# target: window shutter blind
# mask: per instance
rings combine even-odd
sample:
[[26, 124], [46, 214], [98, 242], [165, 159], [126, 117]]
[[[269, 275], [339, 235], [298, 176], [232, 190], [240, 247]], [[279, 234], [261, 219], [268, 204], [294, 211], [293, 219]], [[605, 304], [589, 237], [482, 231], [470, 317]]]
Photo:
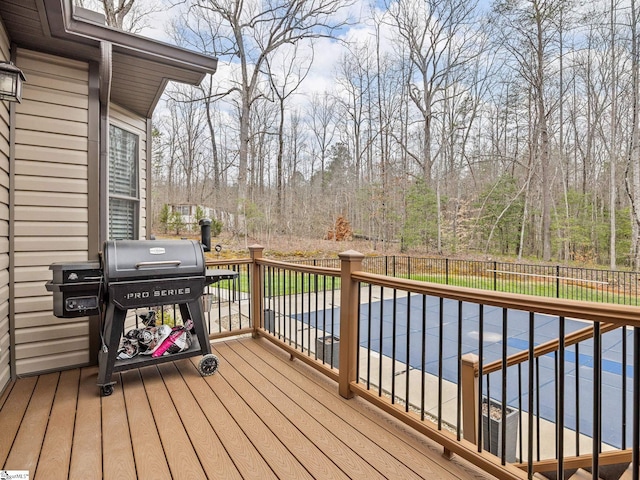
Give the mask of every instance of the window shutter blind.
[[139, 197], [138, 188], [138, 136], [110, 124], [109, 176], [109, 239], [137, 239], [137, 221]]

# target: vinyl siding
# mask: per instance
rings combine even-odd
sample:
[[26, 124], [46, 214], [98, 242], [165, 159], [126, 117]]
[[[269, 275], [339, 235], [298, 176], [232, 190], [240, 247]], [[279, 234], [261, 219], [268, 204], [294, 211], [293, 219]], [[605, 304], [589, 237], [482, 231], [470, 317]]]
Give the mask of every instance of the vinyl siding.
[[146, 238], [146, 200], [147, 196], [146, 185], [147, 164], [146, 161], [147, 150], [146, 125], [146, 119], [131, 112], [115, 104], [110, 104], [110, 119], [112, 124], [139, 136], [139, 164], [140, 168], [139, 172], [140, 190], [139, 221], [139, 238], [142, 239]]
[[61, 261], [82, 261], [88, 259], [88, 190], [88, 92], [89, 68], [86, 63], [19, 49], [16, 63], [26, 74], [22, 103], [16, 107], [16, 141], [13, 180], [13, 209], [14, 297], [13, 301], [16, 374], [22, 375], [76, 366], [89, 363], [89, 322], [87, 318], [71, 319], [59, 319], [53, 316], [52, 295], [46, 291], [45, 282], [51, 279], [50, 263]]
[[[0, 100], [0, 393], [4, 390], [11, 377], [10, 325], [9, 318], [9, 153], [9, 130], [9, 118], [8, 103]], [[10, 58], [9, 51], [9, 40], [3, 25], [0, 21], [0, 60], [6, 61]]]

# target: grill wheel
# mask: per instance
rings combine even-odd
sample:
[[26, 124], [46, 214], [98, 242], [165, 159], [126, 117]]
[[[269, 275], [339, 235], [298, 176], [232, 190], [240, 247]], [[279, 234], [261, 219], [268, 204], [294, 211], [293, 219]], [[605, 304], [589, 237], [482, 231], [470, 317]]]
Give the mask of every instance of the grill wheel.
[[208, 376], [213, 375], [218, 370], [219, 360], [217, 356], [213, 354], [207, 354], [201, 359], [199, 363], [198, 368], [199, 373], [203, 376]]
[[114, 389], [113, 385], [105, 385], [100, 387], [101, 395], [104, 396], [109, 396], [113, 393]]

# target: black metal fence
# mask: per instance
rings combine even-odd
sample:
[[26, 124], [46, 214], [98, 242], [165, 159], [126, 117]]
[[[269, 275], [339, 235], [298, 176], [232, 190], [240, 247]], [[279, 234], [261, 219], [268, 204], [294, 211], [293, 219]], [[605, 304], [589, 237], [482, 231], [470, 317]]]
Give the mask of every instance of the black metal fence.
[[[640, 306], [640, 272], [628, 271], [620, 271], [552, 265], [525, 264], [491, 261], [462, 260], [443, 258], [420, 258], [404, 256], [381, 256], [379, 257], [364, 257], [363, 266], [366, 272], [396, 277], [406, 278], [437, 283], [498, 291], [588, 301]], [[340, 268], [340, 260], [336, 258], [320, 259], [290, 260], [290, 262], [325, 267]]]

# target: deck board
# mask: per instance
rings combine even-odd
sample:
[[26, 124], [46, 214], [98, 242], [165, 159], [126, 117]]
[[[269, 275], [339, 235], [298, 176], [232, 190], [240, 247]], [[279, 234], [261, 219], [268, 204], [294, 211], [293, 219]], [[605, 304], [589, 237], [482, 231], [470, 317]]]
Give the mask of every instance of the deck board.
[[197, 370], [199, 356], [122, 372], [113, 376], [116, 383], [112, 396], [99, 397], [96, 366], [16, 380], [2, 396], [0, 410], [0, 469], [27, 470], [36, 478], [105, 478], [203, 479], [400, 478], [424, 478], [432, 480], [468, 480], [492, 478], [456, 457], [452, 460], [444, 459], [440, 446], [359, 398], [347, 400], [338, 396], [336, 383], [301, 362], [290, 360], [290, 356], [266, 340], [246, 338], [213, 343], [213, 350], [220, 358], [220, 369], [214, 376], [202, 377]]
[[165, 454], [173, 478], [206, 479], [206, 475], [190, 441], [161, 376], [156, 367], [140, 369], [157, 428], [164, 448]]
[[[286, 368], [292, 364], [287, 353], [279, 350], [268, 342], [236, 342], [233, 348], [242, 348], [254, 354], [250, 361], [260, 359], [274, 370], [286, 372], [286, 377], [311, 397], [316, 398], [316, 404], [309, 404], [313, 409], [329, 404], [332, 411], [340, 416], [339, 431], [348, 430], [353, 427], [378, 444], [387, 452], [391, 452], [406, 465], [411, 467], [425, 478], [458, 478], [462, 479], [491, 478], [468, 463], [448, 460], [432, 461], [442, 455], [442, 447], [419, 434], [409, 427], [385, 414], [363, 400], [358, 398], [345, 400], [335, 394], [335, 385], [328, 377], [319, 375], [310, 368]], [[242, 354], [249, 359], [248, 353]]]
[[[313, 398], [301, 394], [289, 393], [297, 388], [291, 381], [283, 377], [275, 369], [264, 372], [268, 379], [245, 361], [231, 347], [225, 347], [221, 350], [217, 350], [221, 357], [241, 371], [240, 373], [266, 397], [285, 412], [287, 418], [321, 449], [322, 453], [334, 462], [341, 468], [341, 477], [347, 477], [346, 472], [359, 478], [376, 478], [390, 469], [396, 472], [399, 478], [419, 478], [403, 465], [396, 462], [380, 468], [387, 453], [379, 449], [375, 449], [373, 441], [353, 429], [354, 435], [340, 435], [345, 430], [351, 430], [348, 425], [337, 425], [342, 423], [329, 409], [315, 402]], [[314, 405], [320, 407], [314, 409], [309, 406]], [[359, 453], [353, 452], [355, 447]], [[283, 391], [289, 392], [288, 397]]]
[[[229, 368], [225, 368], [222, 375], [235, 385], [242, 398], [252, 398], [252, 404], [259, 408], [260, 415], [265, 423], [295, 457], [304, 462], [305, 468], [316, 478], [324, 474], [326, 478], [348, 478], [332, 460], [333, 456], [327, 456], [323, 446], [329, 448], [331, 433], [319, 425], [313, 425], [313, 419], [291, 402], [268, 382], [264, 381], [246, 368], [246, 364], [234, 354], [231, 348], [223, 347], [216, 352]], [[338, 453], [336, 448], [334, 453]]]
[[282, 443], [269, 427], [265, 424], [260, 416], [260, 411], [252, 408], [252, 403], [257, 397], [242, 396], [228, 382], [226, 374], [220, 371], [217, 375], [205, 378], [227, 409], [254, 447], [267, 462], [279, 478], [294, 478], [298, 479], [313, 478], [307, 471]]
[[40, 376], [37, 381], [33, 394], [22, 421], [10, 453], [5, 464], [4, 470], [28, 470], [35, 473], [43, 442], [60, 374], [53, 373]]
[[15, 382], [9, 382], [9, 383], [3, 392], [0, 396], [0, 410], [9, 396], [12, 389], [15, 384]]
[[78, 389], [80, 374], [80, 370], [72, 370], [61, 373], [56, 392], [50, 417], [46, 431], [39, 462], [38, 463], [35, 478], [41, 478], [49, 480], [64, 479], [68, 476], [73, 436], [74, 422], [70, 422], [69, 418], [75, 418], [77, 409]]
[[9, 394], [0, 412], [0, 431], [2, 431], [2, 435], [0, 435], [0, 466], [3, 470], [7, 468], [5, 463], [11, 451], [12, 446], [27, 408], [34, 389], [37, 382], [37, 377], [30, 377], [17, 382], [13, 385]]
[[138, 478], [153, 478], [158, 480], [171, 479], [171, 474], [164, 455], [164, 450], [159, 438], [153, 415], [149, 406], [149, 401], [138, 369], [121, 373], [122, 387], [124, 393], [134, 457]]
[[102, 423], [103, 475], [105, 480], [128, 478], [136, 478], [136, 471], [125, 404], [123, 388], [120, 383], [120, 388], [115, 389], [112, 395], [102, 399]]
[[224, 445], [241, 475], [245, 478], [258, 478], [268, 480], [277, 478], [273, 471], [265, 460], [257, 451], [239, 426], [224, 406], [223, 402], [216, 396], [211, 387], [199, 374], [193, 364], [188, 360], [181, 360], [175, 364], [213, 429]]
[[239, 474], [224, 446], [218, 437], [190, 391], [184, 388], [184, 381], [174, 364], [166, 363], [158, 367], [171, 397], [207, 477], [233, 480], [242, 478]]
[[102, 478], [102, 428], [101, 399], [96, 393], [97, 371], [96, 367], [81, 369], [80, 375], [74, 433], [71, 449], [71, 460], [69, 472], [69, 478]]
[[[407, 451], [407, 445], [385, 429], [370, 424], [369, 419], [360, 417], [351, 406], [352, 401], [337, 399], [332, 392], [325, 390], [312, 380], [297, 372], [287, 378], [279, 374], [290, 360], [273, 357], [274, 361], [264, 373], [278, 388], [285, 389], [308, 414], [322, 422], [326, 428], [335, 434], [340, 441], [354, 449], [352, 452], [368, 463], [374, 471], [367, 474], [377, 476], [394, 476], [394, 471], [399, 478], [421, 478], [430, 471], [427, 464], [420, 462], [422, 455], [407, 456], [401, 453]], [[259, 357], [261, 346], [256, 350], [237, 344], [233, 346], [249, 362]]]

